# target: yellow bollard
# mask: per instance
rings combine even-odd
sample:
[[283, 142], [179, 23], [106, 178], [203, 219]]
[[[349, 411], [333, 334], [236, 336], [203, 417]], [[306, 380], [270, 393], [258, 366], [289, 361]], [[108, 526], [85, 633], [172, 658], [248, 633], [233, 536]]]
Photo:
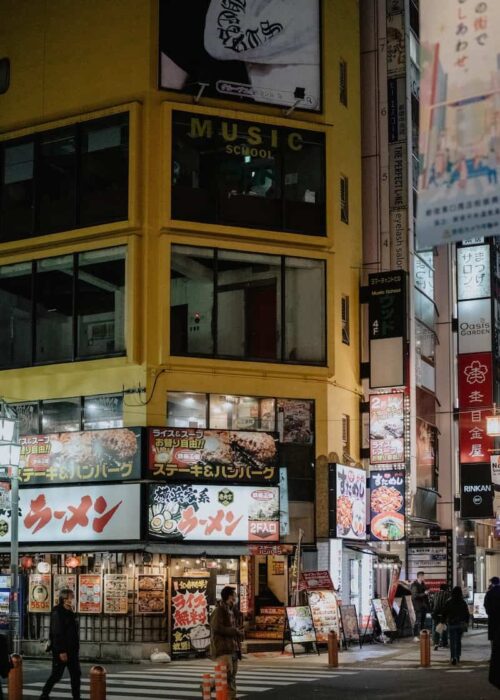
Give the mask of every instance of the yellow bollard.
[[428, 630], [422, 630], [420, 633], [420, 663], [421, 667], [430, 667], [431, 663], [430, 640], [430, 634]]
[[22, 657], [16, 653], [10, 656], [13, 666], [9, 672], [8, 681], [8, 696], [9, 700], [22, 700], [23, 694], [23, 676]]
[[90, 700], [106, 700], [106, 671], [104, 667], [100, 666], [93, 666], [90, 671]]

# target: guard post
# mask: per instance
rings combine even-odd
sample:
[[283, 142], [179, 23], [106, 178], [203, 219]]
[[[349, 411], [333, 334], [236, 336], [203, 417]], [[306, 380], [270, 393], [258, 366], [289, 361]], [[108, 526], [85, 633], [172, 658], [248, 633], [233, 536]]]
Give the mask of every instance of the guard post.
[[428, 630], [422, 630], [420, 633], [420, 663], [421, 667], [430, 667], [431, 662], [430, 641], [430, 634]]
[[90, 670], [90, 700], [106, 700], [106, 671], [104, 667], [98, 665], [92, 667]]
[[338, 668], [338, 640], [337, 635], [335, 631], [330, 631], [328, 635], [328, 663], [329, 667]]
[[22, 700], [23, 696], [23, 672], [22, 657], [18, 654], [12, 654], [10, 657], [13, 665], [9, 673], [8, 680], [8, 696], [9, 700]]

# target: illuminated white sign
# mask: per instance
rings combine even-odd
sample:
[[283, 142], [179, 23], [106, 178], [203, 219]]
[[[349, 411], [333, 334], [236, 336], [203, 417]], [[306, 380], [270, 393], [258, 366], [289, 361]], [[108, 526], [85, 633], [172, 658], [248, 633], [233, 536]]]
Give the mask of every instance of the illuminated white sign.
[[486, 298], [491, 296], [490, 263], [490, 252], [489, 245], [481, 245], [462, 248], [457, 249], [457, 277], [458, 299], [463, 300]]
[[492, 346], [491, 299], [485, 298], [458, 302], [458, 328], [459, 350], [459, 354], [482, 352], [491, 352]]

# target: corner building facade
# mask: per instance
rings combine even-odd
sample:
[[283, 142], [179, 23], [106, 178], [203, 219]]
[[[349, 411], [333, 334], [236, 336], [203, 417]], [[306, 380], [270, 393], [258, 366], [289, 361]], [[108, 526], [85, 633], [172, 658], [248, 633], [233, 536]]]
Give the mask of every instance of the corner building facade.
[[[149, 654], [151, 646], [177, 641], [177, 652], [196, 650], [195, 642], [176, 632], [170, 604], [187, 576], [203, 582], [210, 605], [224, 583], [238, 583], [248, 627], [259, 633], [256, 618], [264, 605], [288, 603], [291, 578], [288, 556], [302, 531], [306, 568], [330, 568], [317, 552], [329, 553], [327, 462], [359, 459], [359, 299], [361, 255], [359, 48], [357, 4], [347, 0], [306, 0], [305, 34], [318, 46], [315, 60], [306, 44], [297, 65], [278, 66], [274, 85], [267, 85], [255, 56], [245, 89], [239, 76], [213, 78], [224, 59], [205, 36], [205, 49], [193, 49], [192, 65], [207, 59], [208, 78], [187, 68], [190, 62], [178, 45], [196, 45], [174, 2], [147, 0], [72, 5], [54, 0], [42, 7], [23, 1], [4, 3], [0, 14], [1, 42], [10, 66], [10, 85], [0, 97], [1, 201], [0, 226], [0, 394], [17, 413], [23, 444], [21, 533], [24, 649], [35, 651], [47, 628], [49, 604], [59, 585], [77, 585], [84, 655], [133, 657]], [[248, 519], [248, 499], [279, 485], [257, 470], [266, 461], [265, 438], [255, 433], [273, 435], [281, 478], [281, 531], [256, 524], [243, 536], [235, 529], [241, 517]], [[171, 498], [205, 488], [232, 509], [217, 523], [218, 508], [188, 525], [180, 532]], [[126, 519], [112, 536], [100, 520], [119, 502]], [[194, 3], [193, 27], [212, 21], [215, 3]], [[197, 471], [183, 465], [182, 450], [199, 450]], [[41, 495], [52, 516], [44, 526], [33, 503]], [[230, 472], [231, 458], [246, 451], [245, 468]], [[317, 90], [293, 85], [294, 73]], [[261, 637], [272, 636], [272, 622], [260, 626]], [[7, 573], [9, 536], [1, 546]], [[291, 65], [296, 38], [292, 31], [288, 52]], [[138, 470], [122, 466], [128, 460], [139, 460]], [[285, 17], [271, 25], [288, 31]], [[236, 74], [246, 63], [233, 60]]]

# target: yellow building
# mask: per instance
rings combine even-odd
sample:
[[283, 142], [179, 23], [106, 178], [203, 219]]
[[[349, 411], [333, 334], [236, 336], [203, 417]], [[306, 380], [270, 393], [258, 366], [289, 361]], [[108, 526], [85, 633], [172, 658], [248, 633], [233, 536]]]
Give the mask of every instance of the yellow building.
[[[230, 18], [220, 3], [141, 0], [31, 3], [27, 0], [5, 0], [0, 10], [0, 44], [3, 52], [0, 115], [2, 166], [0, 227], [0, 395], [17, 410], [24, 434], [125, 426], [166, 426], [196, 429], [266, 430], [279, 433], [290, 498], [289, 533], [282, 540], [295, 544], [301, 527], [308, 545], [329, 536], [325, 456], [335, 453], [359, 460], [359, 285], [361, 258], [361, 198], [358, 3], [347, 0], [290, 2], [290, 17], [280, 17], [270, 3], [269, 16], [243, 16], [245, 3], [233, 3]], [[175, 550], [157, 545], [152, 563], [176, 569]], [[86, 551], [121, 550], [120, 566], [149, 565], [128, 556], [122, 544], [91, 547]], [[85, 551], [74, 544], [44, 548], [46, 552]], [[105, 559], [96, 554], [82, 559], [89, 567]], [[317, 502], [315, 498], [315, 461], [320, 455]], [[202, 553], [209, 557], [224, 551], [207, 545]], [[269, 572], [269, 587], [278, 585]]]

